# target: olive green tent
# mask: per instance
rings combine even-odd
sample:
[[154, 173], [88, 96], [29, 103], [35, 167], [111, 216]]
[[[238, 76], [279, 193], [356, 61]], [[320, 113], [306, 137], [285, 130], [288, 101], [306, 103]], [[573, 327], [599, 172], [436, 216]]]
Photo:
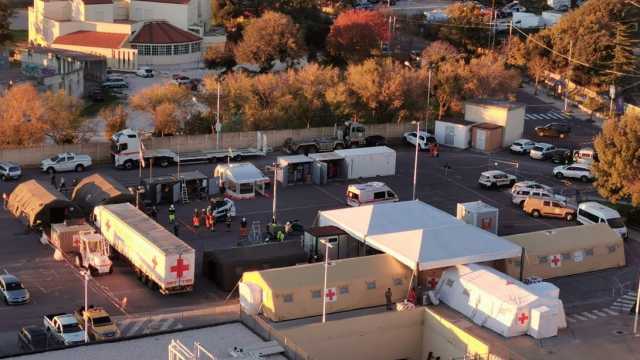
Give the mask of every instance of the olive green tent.
[[53, 223], [62, 223], [67, 218], [77, 217], [77, 208], [60, 192], [51, 185], [47, 183], [36, 180], [29, 180], [18, 185], [9, 196], [7, 207], [10, 213], [26, 222], [30, 227], [43, 226], [48, 226]]
[[78, 205], [86, 215], [90, 214], [95, 206], [121, 203], [130, 203], [135, 204], [135, 196], [129, 192], [127, 188], [111, 177], [107, 175], [98, 174], [94, 174], [81, 180], [75, 187], [72, 194], [72, 201]]

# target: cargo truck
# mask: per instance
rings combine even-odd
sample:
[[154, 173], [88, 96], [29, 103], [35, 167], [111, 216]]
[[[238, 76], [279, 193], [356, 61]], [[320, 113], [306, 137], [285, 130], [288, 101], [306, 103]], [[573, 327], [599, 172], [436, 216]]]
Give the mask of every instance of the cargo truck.
[[378, 146], [385, 145], [386, 139], [379, 135], [365, 136], [366, 129], [364, 125], [356, 122], [347, 121], [341, 126], [334, 126], [334, 135], [330, 137], [325, 137], [296, 141], [291, 138], [287, 138], [283, 144], [283, 147], [286, 152], [293, 154], [303, 154], [323, 152], [328, 152], [341, 149], [360, 146]]
[[141, 145], [141, 134], [131, 129], [125, 129], [115, 133], [111, 139], [111, 153], [113, 164], [116, 168], [121, 168], [129, 170], [139, 166], [140, 156], [141, 151], [144, 159], [147, 164], [153, 164], [164, 168], [172, 164], [182, 163], [180, 164], [225, 161], [231, 159], [238, 161], [246, 157], [265, 156], [269, 150], [267, 144], [266, 136], [260, 132], [257, 132], [257, 145], [254, 149], [253, 147], [232, 149], [208, 150], [177, 152], [167, 149], [143, 149]]
[[51, 229], [50, 243], [60, 252], [77, 266], [89, 270], [93, 276], [97, 275], [108, 274], [112, 273], [112, 262], [109, 258], [109, 247], [106, 241], [101, 235], [96, 233], [94, 228], [89, 224], [82, 222], [76, 223], [68, 223], [52, 224]]
[[96, 206], [94, 210], [95, 224], [114, 251], [128, 259], [139, 279], [150, 288], [159, 290], [163, 294], [167, 294], [192, 291], [194, 284], [195, 250], [137, 208], [129, 203]]

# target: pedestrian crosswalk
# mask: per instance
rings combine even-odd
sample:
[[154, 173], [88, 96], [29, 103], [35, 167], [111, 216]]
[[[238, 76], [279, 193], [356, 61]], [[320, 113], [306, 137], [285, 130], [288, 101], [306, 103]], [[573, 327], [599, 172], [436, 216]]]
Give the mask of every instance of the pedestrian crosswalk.
[[525, 119], [542, 120], [566, 120], [571, 118], [571, 115], [564, 113], [556, 111], [548, 111], [550, 112], [542, 113], [526, 113], [525, 118]]
[[183, 327], [176, 319], [165, 316], [153, 316], [155, 317], [134, 318], [124, 319], [116, 322], [117, 325], [121, 332], [121, 336], [126, 337], [134, 336], [179, 329]]
[[577, 313], [571, 314], [566, 316], [567, 322], [570, 323], [600, 319], [613, 316], [628, 314], [635, 303], [637, 292], [630, 292], [618, 298], [611, 306], [605, 308]]

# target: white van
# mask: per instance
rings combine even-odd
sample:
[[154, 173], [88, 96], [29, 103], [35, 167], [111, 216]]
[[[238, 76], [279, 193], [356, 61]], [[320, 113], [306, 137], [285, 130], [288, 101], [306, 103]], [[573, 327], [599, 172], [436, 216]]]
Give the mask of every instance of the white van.
[[578, 222], [582, 224], [587, 224], [606, 223], [624, 239], [626, 239], [628, 235], [627, 229], [621, 216], [617, 211], [601, 204], [596, 202], [584, 202], [579, 204], [577, 218]]
[[381, 182], [368, 182], [370, 183], [356, 184], [349, 185], [347, 190], [346, 197], [347, 205], [355, 207], [375, 203], [382, 203], [395, 202], [399, 201], [397, 194], [385, 184]]
[[574, 154], [574, 161], [578, 163], [588, 164], [592, 164], [595, 161], [597, 161], [597, 155], [594, 149], [589, 147], [587, 148], [583, 148], [578, 151]]

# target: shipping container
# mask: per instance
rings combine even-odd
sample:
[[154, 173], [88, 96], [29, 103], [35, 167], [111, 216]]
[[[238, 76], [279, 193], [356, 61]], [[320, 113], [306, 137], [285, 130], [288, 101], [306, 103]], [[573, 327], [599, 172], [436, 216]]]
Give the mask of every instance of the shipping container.
[[94, 210], [96, 225], [114, 250], [129, 260], [139, 278], [151, 288], [156, 288], [163, 294], [192, 291], [194, 284], [195, 250], [141, 211], [129, 203], [98, 206]]
[[343, 167], [347, 178], [352, 179], [373, 177], [380, 176], [390, 176], [395, 175], [396, 167], [396, 151], [386, 146], [377, 146], [375, 147], [358, 148], [338, 150], [334, 152], [344, 158]]

